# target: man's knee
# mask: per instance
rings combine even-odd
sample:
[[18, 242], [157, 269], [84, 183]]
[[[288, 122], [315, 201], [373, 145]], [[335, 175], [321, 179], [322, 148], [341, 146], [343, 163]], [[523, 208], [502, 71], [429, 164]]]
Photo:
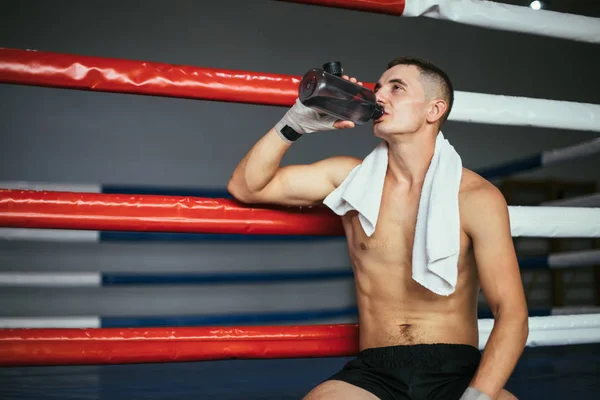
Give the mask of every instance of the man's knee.
[[302, 400], [345, 400], [350, 399], [363, 400], [378, 400], [378, 398], [365, 390], [342, 381], [330, 380], [319, 385], [309, 392]]

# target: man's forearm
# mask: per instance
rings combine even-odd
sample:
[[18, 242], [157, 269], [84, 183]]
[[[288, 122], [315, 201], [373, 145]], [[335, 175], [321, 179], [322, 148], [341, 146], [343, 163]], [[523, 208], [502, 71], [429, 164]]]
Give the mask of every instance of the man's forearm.
[[272, 180], [279, 167], [283, 156], [291, 145], [281, 139], [273, 128], [254, 145], [237, 166], [233, 174], [230, 185], [238, 189], [242, 188], [247, 191], [252, 192], [261, 190]]
[[494, 399], [503, 388], [513, 371], [520, 357], [525, 346], [528, 334], [528, 322], [527, 317], [524, 318], [509, 315], [496, 317], [490, 336], [484, 349], [480, 365], [470, 385], [489, 395]]

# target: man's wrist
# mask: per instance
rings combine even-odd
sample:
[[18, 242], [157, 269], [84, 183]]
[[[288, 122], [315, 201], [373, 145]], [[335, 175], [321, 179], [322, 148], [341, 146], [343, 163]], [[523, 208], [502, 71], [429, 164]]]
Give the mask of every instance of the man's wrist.
[[288, 144], [291, 144], [301, 137], [302, 135], [298, 133], [290, 126], [286, 124], [277, 124], [275, 127], [276, 132], [282, 140]]
[[304, 107], [297, 99], [295, 104], [288, 110], [282, 118], [275, 126], [275, 130], [282, 140], [288, 144], [291, 144], [300, 138], [304, 132], [302, 128], [299, 124], [300, 115], [297, 109]]
[[288, 110], [279, 122], [274, 126], [277, 133], [286, 143], [290, 144], [299, 139], [302, 135], [320, 131], [334, 130], [335, 126], [336, 118], [330, 116], [325, 114], [320, 114], [316, 111], [304, 105], [297, 99], [293, 106]]

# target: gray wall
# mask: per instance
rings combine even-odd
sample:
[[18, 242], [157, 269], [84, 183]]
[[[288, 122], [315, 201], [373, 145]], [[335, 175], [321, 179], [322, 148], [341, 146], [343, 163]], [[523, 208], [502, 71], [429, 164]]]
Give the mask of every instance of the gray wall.
[[[0, 46], [5, 47], [200, 66], [301, 75], [309, 69], [331, 59], [342, 60], [346, 71], [364, 81], [376, 81], [388, 61], [399, 54], [427, 57], [444, 68], [453, 79], [456, 90], [584, 102], [600, 104], [600, 53], [595, 45], [489, 30], [429, 19], [410, 19], [270, 1], [176, 1], [168, 3], [155, 1], [51, 2], [2, 0], [0, 4]], [[6, 85], [0, 85], [0, 180], [167, 185], [223, 188], [240, 157], [286, 112], [283, 108], [265, 106]], [[221, 264], [242, 268], [248, 263], [257, 269], [267, 264], [311, 268], [348, 265], [344, 242], [289, 245], [273, 244], [274, 250], [263, 244], [228, 244], [227, 250], [208, 244], [152, 244], [140, 243], [91, 245], [1, 242], [1, 270], [73, 271], [216, 270], [215, 258], [220, 251], [227, 252]], [[0, 296], [0, 315], [52, 315], [206, 313], [207, 307], [193, 305], [214, 300], [215, 292], [193, 288], [155, 288], [84, 291], [2, 289]], [[474, 169], [598, 137], [596, 133], [449, 122], [444, 132], [461, 154], [465, 166]], [[269, 310], [275, 301], [283, 307], [319, 308], [307, 295], [321, 295], [325, 304], [352, 303], [353, 290], [346, 281], [315, 285], [296, 285], [282, 292], [280, 287], [269, 287], [262, 298], [251, 288], [223, 306], [223, 310], [248, 310], [248, 299], [256, 310]], [[336, 154], [367, 155], [376, 143], [366, 126], [351, 131], [323, 133], [298, 142], [284, 159], [284, 164], [309, 162]], [[527, 178], [552, 178], [600, 181], [599, 156], [594, 156], [523, 175]], [[160, 254], [161, 266], [143, 256], [149, 252]], [[242, 289], [223, 287], [219, 294], [232, 293]]]

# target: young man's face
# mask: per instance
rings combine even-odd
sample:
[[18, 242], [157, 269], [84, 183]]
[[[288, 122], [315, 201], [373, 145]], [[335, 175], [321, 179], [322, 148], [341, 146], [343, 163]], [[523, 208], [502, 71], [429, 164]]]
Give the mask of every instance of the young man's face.
[[385, 113], [382, 117], [374, 122], [374, 136], [384, 138], [399, 134], [415, 132], [425, 124], [427, 111], [430, 102], [426, 99], [424, 87], [420, 79], [420, 73], [417, 67], [410, 65], [397, 65], [384, 72], [375, 87], [375, 92], [378, 103], [383, 106]]

